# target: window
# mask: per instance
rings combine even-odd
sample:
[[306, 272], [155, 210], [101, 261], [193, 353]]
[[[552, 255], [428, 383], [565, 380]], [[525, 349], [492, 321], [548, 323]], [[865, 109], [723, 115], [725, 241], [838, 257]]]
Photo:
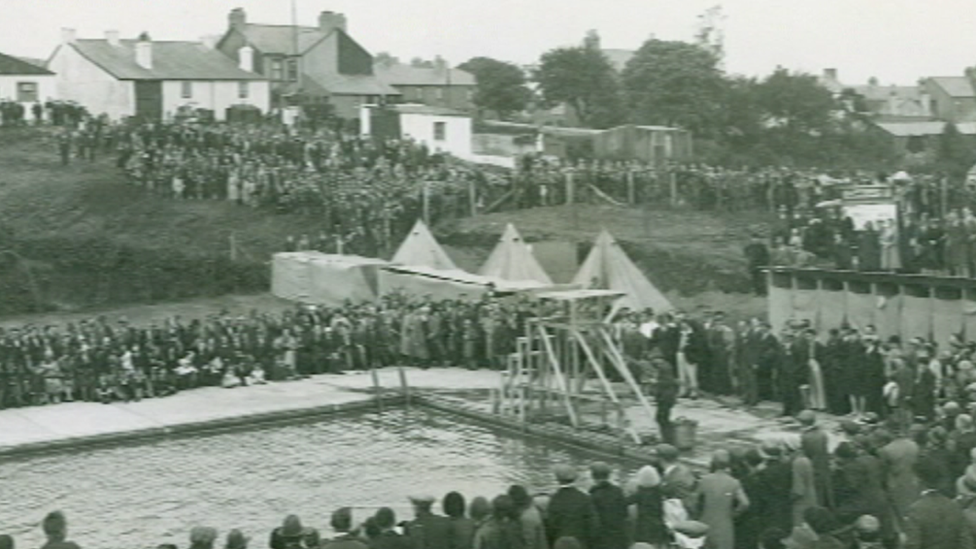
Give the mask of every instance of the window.
[[274, 59], [271, 63], [271, 70], [270, 79], [277, 81], [283, 80], [283, 67], [282, 60], [278, 59]]
[[446, 141], [446, 122], [434, 122], [433, 131], [434, 129], [434, 140], [439, 141]]
[[437, 100], [443, 100], [444, 98], [444, 88], [442, 87], [436, 87], [435, 90], [435, 96]]
[[29, 102], [36, 102], [38, 99], [38, 84], [35, 82], [18, 82], [16, 86], [17, 92], [17, 101], [22, 103]]
[[469, 88], [467, 91], [467, 99], [470, 101], [474, 101], [475, 91], [473, 88]]
[[181, 97], [185, 99], [192, 98], [192, 82], [188, 81], [183, 81], [181, 84]]
[[249, 96], [249, 82], [245, 81], [241, 81], [239, 85], [238, 95], [240, 99], [247, 99]]
[[288, 59], [288, 80], [292, 82], [297, 82], [298, 80], [299, 69], [298, 66], [298, 59]]

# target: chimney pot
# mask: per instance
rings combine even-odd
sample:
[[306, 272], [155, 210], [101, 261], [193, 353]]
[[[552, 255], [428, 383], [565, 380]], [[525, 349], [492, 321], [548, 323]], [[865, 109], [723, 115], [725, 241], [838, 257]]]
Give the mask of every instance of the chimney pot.
[[324, 32], [328, 33], [336, 29], [347, 31], [347, 21], [344, 14], [330, 11], [322, 11], [319, 16], [319, 29]]
[[246, 11], [242, 8], [238, 7], [233, 9], [228, 16], [228, 23], [231, 28], [239, 28], [244, 26], [247, 22]]
[[824, 70], [824, 78], [830, 81], [836, 82], [838, 79], [838, 70], [835, 68], [828, 68]]

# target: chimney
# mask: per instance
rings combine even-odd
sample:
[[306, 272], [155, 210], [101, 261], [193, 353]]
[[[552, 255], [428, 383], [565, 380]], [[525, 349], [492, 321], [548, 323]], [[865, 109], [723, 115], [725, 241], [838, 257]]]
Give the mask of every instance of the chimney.
[[238, 49], [238, 53], [239, 69], [249, 72], [254, 72], [254, 50], [250, 45], [246, 45]]
[[120, 36], [119, 31], [115, 30], [106, 30], [105, 33], [105, 39], [111, 46], [116, 47], [120, 46]]
[[239, 8], [235, 8], [229, 13], [228, 18], [229, 27], [237, 29], [243, 27], [247, 22], [246, 13], [243, 8], [237, 7]]
[[135, 53], [136, 63], [143, 68], [149, 70], [153, 69], [152, 46], [151, 38], [147, 33], [143, 32], [140, 36], [135, 46]]
[[897, 89], [895, 85], [891, 85], [890, 88], [887, 105], [888, 114], [893, 115], [899, 114]]
[[838, 82], [838, 70], [835, 68], [826, 68], [823, 72], [823, 77], [826, 81], [833, 82]]
[[345, 32], [347, 29], [347, 24], [345, 14], [328, 11], [322, 11], [319, 16], [319, 29], [327, 34], [331, 32], [335, 29], [339, 29]]
[[215, 49], [220, 37], [213, 35], [205, 35], [201, 36], [199, 40], [202, 45], [208, 49]]
[[920, 90], [919, 100], [921, 104], [921, 112], [922, 116], [929, 117], [933, 117], [932, 98], [927, 88], [926, 88], [924, 80], [919, 80], [919, 92]]
[[67, 44], [75, 42], [77, 37], [76, 34], [76, 30], [72, 28], [61, 28], [61, 39], [63, 44]]

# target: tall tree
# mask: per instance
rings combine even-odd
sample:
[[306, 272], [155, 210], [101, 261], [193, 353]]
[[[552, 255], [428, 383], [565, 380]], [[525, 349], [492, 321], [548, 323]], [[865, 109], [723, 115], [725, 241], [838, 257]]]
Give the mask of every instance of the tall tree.
[[534, 75], [544, 99], [548, 104], [566, 103], [573, 107], [583, 125], [595, 128], [606, 128], [621, 123], [625, 117], [619, 81], [611, 62], [597, 47], [599, 41], [592, 32], [587, 38], [587, 45], [553, 49], [542, 55], [539, 66]]
[[719, 4], [711, 7], [698, 16], [698, 21], [695, 36], [695, 44], [709, 52], [721, 62], [724, 56], [724, 32], [723, 25], [726, 19], [723, 7]]
[[477, 84], [473, 101], [476, 106], [483, 110], [496, 112], [499, 118], [505, 119], [509, 114], [525, 109], [531, 96], [531, 92], [526, 85], [526, 77], [521, 68], [514, 64], [486, 57], [475, 57], [458, 66], [459, 69], [467, 71], [475, 76]]
[[960, 182], [966, 179], [968, 171], [976, 161], [976, 151], [970, 142], [961, 133], [956, 125], [951, 122], [946, 122], [942, 133], [939, 137], [937, 151], [937, 161], [940, 167], [949, 177], [951, 182]]
[[831, 92], [822, 86], [814, 75], [799, 73], [792, 73], [783, 68], [777, 68], [774, 72], [762, 81], [756, 88], [756, 97], [765, 112], [767, 125], [784, 129], [797, 134], [823, 133], [829, 129], [834, 114], [840, 106], [835, 100]]
[[395, 56], [388, 52], [383, 51], [375, 54], [374, 53], [373, 60], [374, 65], [381, 66], [385, 66], [389, 67], [400, 63], [400, 60]]
[[623, 84], [634, 121], [638, 123], [680, 126], [702, 136], [709, 136], [717, 133], [721, 123], [721, 105], [727, 84], [718, 66], [718, 59], [712, 52], [698, 45], [677, 41], [665, 41], [652, 38], [644, 43], [627, 64], [622, 74]]

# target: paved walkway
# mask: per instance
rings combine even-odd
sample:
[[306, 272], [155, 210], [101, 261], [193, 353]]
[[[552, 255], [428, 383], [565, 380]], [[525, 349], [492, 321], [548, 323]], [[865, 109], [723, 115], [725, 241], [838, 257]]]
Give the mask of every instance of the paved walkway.
[[[0, 452], [28, 445], [33, 446], [115, 434], [163, 432], [178, 426], [313, 409], [322, 409], [370, 399], [373, 379], [369, 372], [351, 372], [344, 374], [314, 376], [304, 380], [233, 389], [205, 388], [182, 392], [165, 398], [143, 400], [139, 402], [104, 404], [80, 402], [5, 410], [0, 411]], [[795, 423], [772, 418], [772, 409], [752, 411], [706, 399], [696, 401], [684, 400], [675, 408], [673, 417], [684, 417], [698, 422], [699, 446], [694, 454], [697, 459], [705, 459], [711, 449], [730, 444], [753, 444], [769, 437], [783, 440], [798, 439]], [[438, 393], [484, 410], [489, 409], [488, 390], [498, 387], [498, 373], [484, 370], [472, 371], [456, 368], [415, 369], [403, 368], [408, 384], [413, 391]], [[626, 412], [639, 433], [655, 433], [657, 428], [652, 419], [641, 407], [631, 406]], [[401, 385], [399, 368], [387, 368], [377, 372], [380, 386], [389, 391], [398, 391]], [[825, 417], [825, 422], [832, 428], [836, 421]]]

